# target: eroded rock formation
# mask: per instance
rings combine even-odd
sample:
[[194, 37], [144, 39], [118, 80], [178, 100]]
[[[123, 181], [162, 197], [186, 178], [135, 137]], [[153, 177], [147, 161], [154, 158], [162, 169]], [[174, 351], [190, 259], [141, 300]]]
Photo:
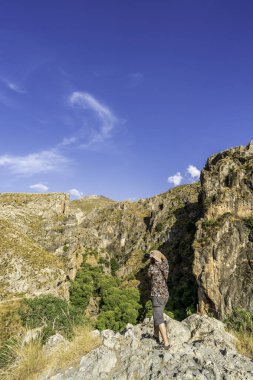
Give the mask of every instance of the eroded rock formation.
[[199, 305], [201, 312], [208, 312], [222, 319], [226, 313], [230, 313], [233, 307], [240, 306], [249, 310], [253, 311], [253, 193], [253, 141], [245, 147], [241, 146], [221, 152], [208, 158], [206, 164], [201, 173], [201, 205], [203, 209], [203, 217], [197, 223], [197, 230], [193, 246], [195, 250], [193, 270], [198, 283]]
[[[222, 323], [214, 318], [194, 314], [180, 323], [166, 316], [168, 337], [170, 337], [171, 348], [168, 352], [154, 347], [158, 344], [151, 339], [153, 332], [153, 319], [147, 319], [141, 324], [133, 326], [128, 324], [122, 333], [105, 330], [101, 332], [94, 330], [94, 334], [100, 335], [102, 339], [102, 345], [94, 349], [80, 359], [80, 364], [64, 370], [53, 373], [48, 372], [38, 378], [41, 380], [92, 380], [96, 379], [111, 380], [118, 380], [157, 379], [164, 380], [170, 379], [187, 380], [191, 379], [206, 380], [228, 379], [233, 380], [251, 380], [253, 376], [253, 361], [241, 355], [235, 350], [235, 338], [226, 332]], [[56, 346], [56, 350], [62, 349]]]
[[71, 226], [72, 217], [69, 211], [69, 196], [64, 193], [36, 194], [16, 193], [2, 193], [0, 197], [0, 227], [1, 231], [0, 242], [0, 270], [1, 300], [7, 300], [29, 296], [50, 293], [60, 297], [68, 298], [69, 278], [74, 278], [77, 263], [73, 263], [73, 252], [78, 252], [78, 239], [75, 232], [76, 222]]

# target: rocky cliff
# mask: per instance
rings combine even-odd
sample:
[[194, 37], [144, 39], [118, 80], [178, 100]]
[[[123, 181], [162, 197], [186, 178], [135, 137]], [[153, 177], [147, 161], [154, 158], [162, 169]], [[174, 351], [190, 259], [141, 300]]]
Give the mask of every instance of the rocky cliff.
[[175, 297], [183, 301], [185, 289], [190, 289], [189, 299], [184, 301], [189, 305], [194, 302], [195, 292], [195, 281], [192, 273], [193, 251], [191, 246], [194, 238], [195, 228], [195, 223], [200, 216], [200, 208], [198, 202], [200, 187], [199, 182], [189, 185], [183, 185], [153, 197], [135, 202], [126, 201], [113, 203], [106, 207], [94, 209], [84, 215], [79, 225], [79, 237], [85, 252], [85, 260], [93, 265], [101, 264], [106, 272], [110, 272], [110, 259], [116, 259], [118, 269], [116, 272], [118, 276], [128, 279], [135, 279], [134, 285], [139, 287], [143, 303], [147, 300], [149, 295], [149, 284], [146, 273], [148, 262], [142, 258], [144, 253], [154, 248], [161, 249], [168, 258], [170, 266], [171, 303]]
[[159, 249], [167, 256], [170, 266], [169, 288], [171, 307], [177, 309], [196, 306], [198, 293], [199, 310], [221, 318], [235, 306], [240, 306], [253, 311], [252, 282], [253, 274], [253, 142], [244, 147], [237, 147], [209, 157], [201, 173], [201, 181], [192, 184], [179, 186], [166, 192], [147, 199], [141, 199], [136, 202], [125, 201], [115, 202], [104, 197], [88, 197], [70, 202], [68, 195], [63, 193], [36, 194], [10, 193], [0, 194], [0, 222], [1, 226], [0, 249], [0, 269], [1, 301], [21, 297], [49, 293], [68, 299], [69, 281], [74, 278], [82, 260], [92, 265], [100, 265], [106, 273], [112, 273], [112, 259], [113, 261], [113, 273], [140, 289], [143, 304], [149, 297], [149, 288], [146, 273], [148, 263], [142, 258], [145, 252], [155, 248]]
[[67, 194], [61, 193], [39, 194], [13, 193], [2, 193], [0, 197], [0, 224], [1, 228], [0, 247], [0, 272], [1, 300], [9, 300], [27, 296], [50, 293], [63, 298], [68, 298], [69, 279], [75, 275], [76, 265], [73, 261], [73, 252], [77, 255], [79, 246], [76, 230], [76, 219], [73, 219], [69, 211], [69, 198]]
[[200, 311], [210, 313], [219, 318], [224, 317], [225, 313], [230, 313], [233, 307], [240, 306], [253, 312], [253, 187], [253, 141], [245, 147], [241, 146], [227, 150], [209, 157], [201, 173], [201, 188], [200, 205], [203, 210], [203, 216], [197, 223], [197, 230], [194, 243], [194, 262], [193, 269], [198, 285], [198, 294]]
[[[232, 380], [251, 380], [253, 376], [253, 362], [236, 351], [234, 337], [225, 331], [223, 323], [215, 319], [194, 314], [180, 323], [166, 316], [167, 332], [170, 339], [171, 347], [169, 351], [157, 348], [157, 343], [151, 339], [153, 332], [153, 319], [145, 319], [143, 323], [133, 326], [129, 323], [122, 333], [105, 330], [101, 332], [94, 329], [93, 333], [102, 337], [102, 345], [94, 349], [80, 359], [80, 364], [67, 369], [50, 373], [50, 370], [39, 378], [39, 380], [92, 380], [96, 379], [111, 380], [171, 379], [188, 380], [194, 379], [205, 380], [227, 379]], [[64, 344], [53, 348], [57, 350], [64, 350]]]

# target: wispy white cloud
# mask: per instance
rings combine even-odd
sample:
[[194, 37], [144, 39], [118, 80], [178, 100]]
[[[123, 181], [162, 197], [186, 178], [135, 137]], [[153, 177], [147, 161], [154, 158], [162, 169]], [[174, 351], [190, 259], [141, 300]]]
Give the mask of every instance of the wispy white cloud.
[[77, 136], [72, 136], [70, 137], [64, 137], [62, 141], [58, 144], [57, 143], [57, 147], [62, 147], [67, 146], [73, 144], [78, 140]]
[[187, 171], [193, 179], [198, 179], [200, 176], [200, 171], [197, 167], [193, 165], [189, 165], [187, 169]]
[[[81, 147], [100, 146], [96, 143], [102, 143], [111, 137], [112, 132], [118, 121], [117, 117], [114, 114], [109, 108], [101, 103], [90, 94], [83, 92], [73, 92], [68, 99], [72, 107], [77, 106], [83, 109], [92, 111], [95, 116], [95, 125], [91, 125], [89, 129], [90, 134], [88, 134], [84, 127], [81, 126], [72, 136], [62, 138], [60, 142], [51, 148], [36, 152], [34, 152], [23, 155], [8, 154], [0, 155], [0, 168], [4, 168], [8, 170], [8, 173], [13, 174], [17, 177], [28, 177], [39, 173], [60, 172], [66, 173], [66, 170], [75, 166], [75, 161], [65, 156], [65, 147]], [[81, 196], [81, 193], [76, 189], [70, 189], [74, 191], [73, 195], [77, 196]], [[39, 190], [38, 184], [36, 184], [35, 190]], [[41, 191], [46, 188], [40, 187]]]
[[138, 72], [134, 73], [129, 74], [129, 87], [137, 87], [143, 80], [143, 74], [142, 74]]
[[3, 77], [0, 77], [0, 81], [10, 90], [20, 94], [25, 94], [26, 92], [23, 88], [16, 83], [12, 82], [7, 79]]
[[177, 172], [175, 175], [168, 177], [168, 182], [172, 183], [175, 187], [176, 186], [180, 185], [181, 181], [182, 183], [183, 177], [180, 172]]
[[71, 189], [68, 191], [70, 195], [72, 195], [79, 198], [84, 195], [83, 194], [83, 193], [78, 190], [79, 189], [74, 188], [72, 189]]
[[[90, 94], [85, 92], [79, 92], [77, 91], [72, 93], [69, 97], [69, 103], [73, 106], [79, 106], [85, 110], [89, 110], [93, 111], [99, 123], [95, 126], [91, 126], [91, 133], [86, 142], [82, 143], [81, 147], [88, 147], [94, 144], [103, 142], [111, 137], [112, 132], [118, 122], [118, 118], [114, 114], [109, 108], [101, 103]], [[75, 139], [72, 136], [69, 141], [72, 142], [71, 139]]]
[[4, 167], [8, 168], [11, 173], [19, 175], [23, 175], [28, 176], [33, 175], [39, 173], [44, 173], [60, 171], [64, 170], [71, 162], [71, 161], [55, 150], [51, 149], [33, 153], [21, 156], [13, 155], [4, 155], [0, 156], [0, 167]]
[[49, 187], [41, 183], [37, 183], [37, 184], [30, 185], [30, 188], [40, 192], [45, 192], [49, 190]]

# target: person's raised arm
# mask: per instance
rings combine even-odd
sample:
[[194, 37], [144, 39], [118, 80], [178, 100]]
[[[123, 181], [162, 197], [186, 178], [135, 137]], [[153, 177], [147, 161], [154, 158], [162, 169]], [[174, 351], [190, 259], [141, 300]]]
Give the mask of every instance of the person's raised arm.
[[167, 260], [163, 260], [160, 262], [156, 261], [156, 264], [162, 272], [165, 279], [167, 282], [169, 271], [169, 265]]

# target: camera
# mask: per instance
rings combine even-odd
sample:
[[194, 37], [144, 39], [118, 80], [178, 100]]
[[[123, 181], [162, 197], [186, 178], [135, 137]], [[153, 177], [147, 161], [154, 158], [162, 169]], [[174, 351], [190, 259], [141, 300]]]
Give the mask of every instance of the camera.
[[145, 259], [149, 259], [150, 258], [150, 254], [149, 253], [145, 253], [144, 256]]

